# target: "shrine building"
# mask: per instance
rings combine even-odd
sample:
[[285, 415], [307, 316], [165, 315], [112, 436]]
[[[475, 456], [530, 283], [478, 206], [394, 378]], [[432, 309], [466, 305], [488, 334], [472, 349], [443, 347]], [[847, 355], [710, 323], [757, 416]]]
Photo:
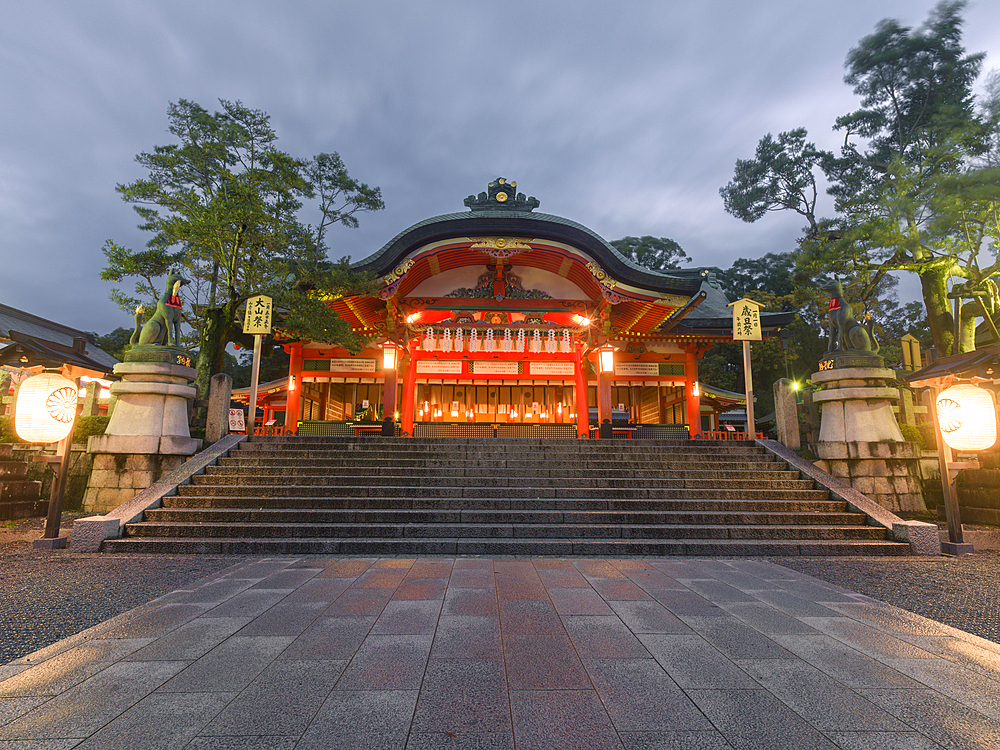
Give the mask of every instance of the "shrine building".
[[[698, 361], [715, 343], [733, 341], [732, 310], [709, 269], [699, 268], [654, 272], [632, 263], [596, 233], [575, 221], [535, 211], [540, 201], [516, 192], [516, 183], [497, 178], [484, 192], [463, 201], [469, 210], [429, 218], [402, 231], [377, 252], [351, 266], [378, 278], [378, 294], [338, 298], [328, 302], [356, 331], [371, 338], [371, 344], [357, 355], [331, 344], [291, 340], [283, 344], [290, 355], [289, 381], [262, 385], [258, 401], [265, 419], [299, 434], [357, 434], [365, 429], [406, 436], [507, 436], [596, 437], [601, 422], [618, 437], [654, 437], [686, 430], [692, 437], [719, 430], [718, 413], [745, 404], [744, 396], [699, 385]], [[760, 314], [764, 337], [792, 321], [792, 313]]]

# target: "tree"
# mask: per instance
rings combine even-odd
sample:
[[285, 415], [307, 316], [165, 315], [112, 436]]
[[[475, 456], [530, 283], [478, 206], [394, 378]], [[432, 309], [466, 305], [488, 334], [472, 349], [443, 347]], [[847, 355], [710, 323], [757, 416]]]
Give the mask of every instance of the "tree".
[[[142, 220], [140, 228], [153, 234], [144, 250], [133, 251], [108, 240], [103, 249], [109, 262], [101, 278], [121, 283], [125, 277], [136, 277], [135, 297], [115, 289], [110, 296], [129, 312], [144, 299], [155, 299], [162, 293], [155, 280], [179, 265], [193, 282], [183, 318], [194, 329], [198, 346], [197, 383], [204, 394], [212, 374], [223, 370], [227, 343], [241, 340], [238, 311], [248, 297], [261, 293], [272, 295], [286, 327], [304, 337], [358, 350], [363, 342], [323, 301], [349, 290], [366, 291], [372, 282], [351, 272], [346, 258], [335, 264], [327, 261], [326, 233], [333, 223], [356, 228], [358, 213], [384, 208], [380, 190], [350, 178], [338, 154], [321, 154], [308, 161], [296, 158], [276, 148], [277, 137], [265, 112], [250, 109], [238, 102], [220, 101], [222, 111], [211, 114], [196, 103], [181, 99], [168, 107], [169, 131], [178, 142], [138, 154], [136, 161], [148, 171], [148, 177], [116, 186], [123, 199], [132, 204]], [[313, 201], [319, 218], [315, 225], [300, 222], [299, 215], [307, 201]]]
[[650, 236], [636, 237], [628, 236], [609, 243], [624, 257], [642, 267], [655, 271], [663, 272], [668, 269], [680, 267], [680, 263], [692, 261], [678, 243], [671, 239], [663, 237], [657, 238]]
[[[948, 294], [988, 295], [992, 278], [1000, 274], [995, 252], [987, 264], [979, 261], [991, 248], [983, 228], [988, 209], [981, 190], [975, 203], [971, 190], [964, 195], [958, 187], [974, 185], [975, 160], [989, 151], [990, 119], [975, 110], [972, 88], [984, 60], [982, 54], [966, 55], [961, 40], [963, 2], [941, 2], [918, 31], [885, 19], [847, 55], [845, 80], [860, 98], [862, 107], [837, 119], [833, 127], [844, 134], [840, 154], [819, 151], [807, 141], [804, 127], [761, 140], [755, 160], [738, 161], [734, 179], [720, 191], [727, 211], [746, 221], [756, 221], [770, 210], [792, 210], [804, 216], [809, 223], [795, 256], [800, 279], [807, 273], [848, 273], [860, 286], [857, 298], [862, 306], [873, 306], [889, 271], [907, 271], [919, 275], [931, 336], [942, 354], [959, 350], [959, 343], [971, 349], [976, 316], [984, 314], [978, 306], [965, 306], [956, 325]], [[813, 215], [816, 179], [820, 173], [828, 180], [837, 215], [834, 219], [818, 219]], [[987, 204], [1000, 196], [988, 195]]]

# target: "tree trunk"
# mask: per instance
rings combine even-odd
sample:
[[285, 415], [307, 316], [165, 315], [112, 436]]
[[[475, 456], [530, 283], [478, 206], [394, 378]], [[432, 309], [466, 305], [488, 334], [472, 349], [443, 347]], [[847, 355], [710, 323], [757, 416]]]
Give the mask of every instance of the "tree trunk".
[[225, 360], [225, 350], [230, 338], [230, 330], [235, 310], [235, 303], [230, 302], [223, 306], [207, 310], [205, 320], [201, 332], [196, 381], [199, 393], [198, 399], [207, 399], [210, 380], [213, 375], [222, 371]]
[[934, 345], [938, 352], [938, 356], [949, 356], [952, 352], [954, 341], [954, 320], [947, 294], [947, 275], [942, 269], [929, 268], [920, 272], [919, 276], [921, 281], [922, 293], [928, 317], [928, 322]]

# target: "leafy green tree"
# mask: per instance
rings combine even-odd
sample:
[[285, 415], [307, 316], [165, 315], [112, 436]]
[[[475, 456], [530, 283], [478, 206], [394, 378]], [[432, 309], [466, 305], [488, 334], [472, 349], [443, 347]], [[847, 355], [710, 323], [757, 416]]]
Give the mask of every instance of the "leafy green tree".
[[[885, 19], [847, 55], [845, 80], [860, 98], [860, 108], [837, 119], [834, 128], [844, 134], [839, 154], [820, 151], [807, 141], [804, 128], [761, 139], [755, 159], [738, 162], [733, 180], [720, 191], [727, 211], [746, 221], [755, 221], [771, 210], [792, 210], [807, 218], [808, 226], [796, 256], [799, 281], [807, 274], [836, 273], [850, 277], [859, 285], [857, 299], [862, 307], [872, 307], [889, 271], [907, 271], [919, 275], [928, 323], [935, 346], [948, 354], [960, 344], [971, 349], [976, 317], [984, 313], [977, 304], [964, 307], [956, 324], [948, 294], [988, 295], [1000, 268], [988, 237], [999, 238], [982, 230], [989, 208], [999, 196], [987, 190], [990, 180], [973, 176], [977, 160], [990, 151], [991, 118], [976, 109], [972, 88], [981, 68], [983, 54], [966, 55], [961, 40], [963, 2], [943, 2], [934, 9], [923, 27], [914, 30]], [[815, 217], [815, 185], [820, 174], [828, 181], [838, 215], [832, 220]]]
[[[136, 159], [149, 176], [116, 188], [124, 200], [133, 204], [142, 221], [140, 228], [153, 234], [144, 250], [134, 251], [109, 240], [103, 248], [109, 264], [100, 275], [106, 280], [136, 279], [134, 295], [115, 289], [111, 296], [126, 311], [163, 293], [156, 282], [173, 267], [181, 267], [192, 282], [183, 318], [194, 330], [198, 347], [197, 382], [203, 394], [213, 373], [223, 371], [227, 343], [242, 340], [239, 313], [246, 298], [261, 293], [274, 297], [283, 324], [303, 337], [358, 349], [363, 343], [323, 301], [347, 290], [367, 291], [372, 281], [353, 275], [345, 258], [338, 263], [327, 262], [326, 231], [335, 223], [356, 228], [358, 213], [384, 208], [380, 190], [350, 178], [338, 154], [321, 154], [310, 160], [298, 159], [278, 149], [268, 114], [220, 99], [221, 111], [212, 114], [197, 104], [183, 99], [168, 107], [169, 131], [177, 142], [138, 154]], [[319, 217], [315, 224], [302, 223], [299, 216], [308, 201]]]
[[95, 335], [97, 338], [97, 344], [103, 351], [120, 360], [124, 360], [124, 353], [128, 345], [133, 331], [122, 327], [119, 327], [113, 331], [102, 336]]
[[678, 243], [671, 239], [663, 237], [657, 238], [650, 236], [636, 237], [628, 236], [609, 243], [623, 256], [642, 267], [655, 271], [663, 272], [672, 268], [679, 268], [681, 263], [690, 262], [691, 258], [686, 254]]

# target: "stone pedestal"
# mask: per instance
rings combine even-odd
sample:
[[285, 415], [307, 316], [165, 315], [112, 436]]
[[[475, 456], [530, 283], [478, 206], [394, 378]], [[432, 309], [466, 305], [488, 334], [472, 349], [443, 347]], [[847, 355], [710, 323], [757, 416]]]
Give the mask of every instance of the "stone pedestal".
[[83, 502], [83, 507], [86, 512], [104, 513], [118, 506], [178, 466], [201, 447], [201, 440], [191, 438], [188, 426], [189, 403], [197, 396], [197, 389], [189, 384], [196, 378], [196, 370], [190, 366], [190, 357], [183, 349], [153, 345], [133, 347], [126, 355], [125, 361], [115, 366], [114, 373], [124, 379], [111, 385], [111, 392], [117, 403], [104, 435], [90, 437], [87, 451], [94, 455], [94, 463]]
[[864, 359], [871, 360], [870, 366], [836, 367], [812, 374], [812, 382], [823, 385], [823, 390], [813, 395], [814, 401], [821, 409], [819, 440], [814, 447], [820, 466], [892, 512], [923, 514], [927, 512], [921, 493], [919, 463], [921, 455], [918, 444], [904, 442], [892, 409], [899, 396], [898, 390], [888, 384], [895, 382], [895, 372], [883, 367], [880, 358], [872, 356], [865, 358], [854, 356], [849, 364], [865, 364]]

